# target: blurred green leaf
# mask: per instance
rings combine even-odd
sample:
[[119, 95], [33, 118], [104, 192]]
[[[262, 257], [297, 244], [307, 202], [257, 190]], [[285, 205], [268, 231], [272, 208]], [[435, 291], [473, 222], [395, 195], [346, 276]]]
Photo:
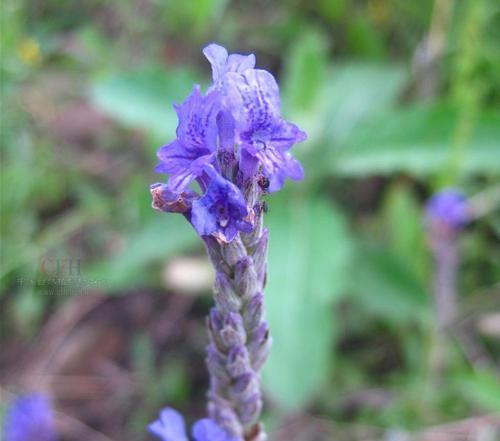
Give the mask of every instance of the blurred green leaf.
[[94, 81], [91, 91], [91, 99], [98, 108], [127, 127], [142, 129], [160, 139], [165, 140], [174, 137], [177, 124], [177, 116], [172, 106], [174, 102], [181, 103], [189, 93], [193, 84], [197, 82], [194, 74], [188, 70], [170, 70], [166, 68], [154, 67], [128, 72], [116, 72], [103, 75]]
[[326, 88], [323, 94], [323, 99], [328, 101], [330, 105], [326, 114], [327, 127], [326, 134], [335, 143], [339, 143], [346, 139], [360, 123], [367, 119], [371, 118], [392, 107], [401, 91], [403, 85], [407, 78], [407, 72], [402, 66], [386, 64], [363, 63], [359, 62], [333, 66], [332, 81], [327, 83]]
[[500, 412], [500, 385], [498, 373], [484, 369], [482, 370], [476, 370], [467, 374], [460, 374], [455, 378], [457, 386], [467, 398], [471, 400], [486, 411], [496, 412]]
[[322, 17], [332, 22], [338, 21], [342, 18], [345, 13], [348, 2], [345, 0], [317, 0], [317, 6], [318, 10]]
[[345, 269], [350, 254], [351, 244], [343, 216], [324, 199], [302, 195], [280, 194], [272, 201], [271, 210], [266, 220], [271, 234], [269, 264], [269, 281], [266, 290], [267, 310], [274, 342], [273, 350], [266, 366], [264, 375], [265, 383], [272, 396], [283, 408], [290, 409], [298, 408], [311, 398], [326, 380], [329, 373], [335, 335], [334, 304], [344, 286], [347, 275]]
[[161, 9], [163, 22], [167, 23], [168, 28], [172, 31], [184, 33], [186, 29], [190, 29], [186, 37], [196, 41], [196, 37], [200, 37], [206, 34], [210, 29], [222, 16], [228, 3], [228, 0], [193, 0], [182, 2], [175, 0], [154, 0]]
[[101, 282], [107, 290], [117, 290], [125, 287], [130, 288], [147, 282], [149, 276], [145, 269], [153, 262], [163, 260], [182, 252], [199, 244], [199, 238], [182, 216], [166, 215], [158, 213], [158, 217], [147, 225], [143, 225], [140, 231], [128, 237], [120, 253], [108, 259], [97, 263], [85, 271], [86, 275]]
[[358, 248], [354, 259], [356, 266], [350, 273], [349, 284], [355, 298], [359, 299], [363, 307], [373, 314], [399, 322], [410, 320], [418, 320], [423, 318], [428, 308], [430, 295], [423, 284], [419, 281], [412, 268], [406, 265], [386, 247], [362, 243]]
[[408, 186], [401, 183], [397, 183], [390, 187], [382, 206], [382, 220], [384, 221], [385, 233], [391, 248], [394, 252], [408, 268], [412, 270], [417, 278], [423, 283], [428, 280], [429, 272], [429, 254], [426, 248], [423, 219], [423, 212]]
[[[448, 164], [457, 117], [457, 109], [446, 105], [436, 105], [434, 106], [418, 106], [387, 113], [357, 129], [332, 159], [333, 171], [337, 174], [353, 176], [360, 176], [406, 172], [423, 175], [439, 171]], [[500, 157], [500, 114], [484, 113], [477, 118], [471, 138], [464, 150], [463, 173], [471, 173], [500, 172], [500, 161], [491, 159]]]
[[295, 111], [308, 111], [317, 99], [320, 91], [323, 86], [325, 79], [327, 64], [327, 39], [324, 35], [315, 30], [308, 29], [299, 34], [288, 56], [283, 81], [283, 95], [285, 103], [285, 108], [297, 109]]
[[325, 161], [325, 149], [329, 156], [336, 154], [336, 148], [350, 136], [355, 129], [363, 122], [370, 119], [391, 108], [395, 103], [407, 78], [407, 71], [399, 65], [361, 62], [350, 62], [346, 63], [335, 64], [328, 70], [314, 106], [310, 111], [295, 109], [293, 115], [293, 119], [299, 126], [307, 131], [309, 138], [312, 142], [321, 140], [323, 145], [319, 158], [320, 164]]
[[141, 382], [147, 384], [149, 379], [154, 375], [154, 366], [155, 358], [154, 349], [149, 333], [143, 332], [133, 336], [131, 347], [131, 355], [130, 355], [134, 373]]
[[367, 56], [375, 58], [382, 58], [385, 54], [385, 49], [382, 34], [373, 23], [368, 15], [357, 13], [351, 19], [347, 21], [347, 38], [354, 54], [360, 56]]
[[43, 316], [45, 308], [48, 302], [47, 296], [40, 295], [31, 287], [25, 287], [17, 293], [12, 302], [12, 309], [10, 313], [17, 323], [18, 327], [25, 335], [36, 334], [40, 325], [40, 320]]

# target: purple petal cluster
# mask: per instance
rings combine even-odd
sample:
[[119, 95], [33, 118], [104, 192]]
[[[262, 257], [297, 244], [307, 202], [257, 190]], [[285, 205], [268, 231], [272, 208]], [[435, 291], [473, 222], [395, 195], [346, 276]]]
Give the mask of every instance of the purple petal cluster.
[[295, 125], [281, 118], [279, 89], [275, 79], [269, 72], [255, 68], [255, 55], [228, 54], [225, 48], [212, 43], [202, 51], [212, 66], [213, 83], [204, 95], [197, 85], [185, 101], [175, 108], [179, 121], [175, 140], [159, 149], [158, 156], [160, 161], [155, 170], [169, 175], [168, 183], [152, 185], [153, 207], [162, 211], [183, 213], [200, 236], [213, 236], [225, 243], [232, 241], [239, 232], [252, 231], [256, 197], [247, 196], [256, 188], [257, 182], [266, 182], [265, 191], [274, 192], [282, 188], [287, 177], [297, 181], [303, 177], [303, 168], [289, 151], [293, 145], [306, 139], [306, 134]]
[[458, 190], [449, 188], [441, 191], [433, 195], [427, 203], [426, 208], [426, 216], [429, 223], [453, 230], [458, 230], [464, 227], [470, 220], [470, 215], [468, 205], [464, 194]]
[[[184, 419], [180, 413], [171, 408], [165, 408], [160, 413], [159, 419], [155, 421], [148, 426], [150, 432], [163, 441], [188, 441], [189, 439], [186, 433], [186, 427]], [[193, 441], [236, 441], [231, 437], [211, 419], [206, 418], [198, 421], [193, 425], [192, 432]]]
[[5, 417], [4, 430], [5, 441], [55, 441], [58, 439], [55, 428], [55, 424], [53, 412], [49, 402], [46, 396], [39, 394], [33, 394], [19, 397], [12, 402], [8, 409]]

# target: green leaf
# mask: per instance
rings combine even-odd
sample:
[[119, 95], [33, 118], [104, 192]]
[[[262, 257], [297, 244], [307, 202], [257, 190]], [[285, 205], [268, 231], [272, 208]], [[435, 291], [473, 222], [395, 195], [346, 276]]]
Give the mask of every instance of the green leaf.
[[363, 307], [373, 314], [399, 322], [423, 319], [428, 310], [430, 295], [425, 286], [417, 277], [413, 269], [407, 265], [389, 249], [380, 245], [361, 243], [358, 247], [355, 259], [356, 267], [351, 270], [352, 277], [348, 281], [354, 297], [358, 299]]
[[177, 116], [172, 106], [173, 102], [181, 103], [189, 93], [193, 84], [197, 82], [193, 73], [187, 70], [169, 70], [158, 67], [153, 67], [129, 72], [109, 73], [98, 78], [93, 84], [91, 91], [91, 99], [98, 108], [125, 126], [144, 130], [162, 140], [174, 137], [177, 124]]
[[266, 222], [270, 229], [269, 279], [266, 291], [267, 313], [274, 341], [273, 350], [264, 372], [265, 383], [271, 395], [284, 409], [296, 409], [312, 398], [325, 382], [329, 372], [336, 328], [333, 305], [345, 285], [347, 275], [345, 268], [350, 255], [351, 243], [343, 216], [324, 199], [301, 195], [279, 194], [273, 201]]
[[119, 254], [111, 258], [97, 263], [85, 271], [85, 275], [98, 281], [106, 290], [117, 290], [125, 287], [130, 288], [147, 282], [148, 275], [146, 271], [147, 266], [153, 262], [163, 260], [194, 247], [199, 243], [199, 238], [182, 216], [158, 214], [157, 218], [147, 225], [143, 225], [140, 231], [130, 236]]
[[408, 268], [412, 270], [417, 278], [424, 284], [429, 279], [429, 273], [430, 265], [428, 249], [426, 245], [425, 232], [423, 221], [423, 210], [416, 200], [410, 189], [407, 185], [400, 183], [396, 183], [390, 187], [383, 203], [382, 210], [382, 219], [384, 223], [384, 231], [393, 252]]
[[357, 13], [347, 21], [347, 36], [348, 42], [353, 54], [356, 56], [365, 56], [376, 58], [380, 58], [384, 57], [386, 51], [382, 34], [378, 28], [375, 25], [370, 17], [365, 14]]
[[305, 111], [310, 109], [317, 99], [325, 81], [327, 53], [327, 41], [324, 35], [313, 29], [309, 29], [300, 33], [293, 45], [289, 55], [286, 58], [287, 62], [285, 68], [283, 83], [283, 98], [285, 102], [285, 109], [289, 106], [296, 111]]
[[[436, 105], [432, 106], [418, 106], [387, 113], [357, 129], [353, 134], [332, 157], [333, 173], [352, 176], [363, 176], [377, 174], [387, 174], [399, 172], [407, 172], [419, 175], [426, 175], [438, 172], [447, 165], [452, 153], [454, 133], [457, 120], [458, 110], [448, 105]], [[463, 174], [493, 172], [500, 173], [500, 161], [492, 159], [500, 157], [500, 113], [484, 113], [475, 120], [471, 137], [464, 148], [464, 156], [461, 161]]]
[[407, 78], [407, 71], [399, 65], [383, 65], [375, 63], [351, 62], [336, 64], [325, 72], [325, 78], [317, 95], [317, 99], [311, 109], [305, 108], [293, 108], [292, 119], [308, 133], [309, 140], [308, 144], [322, 141], [320, 160], [324, 162], [326, 153], [329, 157], [336, 155], [336, 148], [350, 136], [355, 129], [363, 122], [370, 119], [393, 106]]
[[486, 411], [496, 412], [500, 412], [500, 385], [498, 376], [498, 372], [492, 372], [491, 370], [481, 369], [470, 373], [457, 375], [455, 378], [456, 385], [463, 395]]

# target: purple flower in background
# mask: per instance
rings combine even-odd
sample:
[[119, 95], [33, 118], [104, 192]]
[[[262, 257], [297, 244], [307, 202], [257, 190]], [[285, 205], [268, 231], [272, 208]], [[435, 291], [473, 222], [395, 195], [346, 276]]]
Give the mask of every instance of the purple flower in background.
[[[158, 437], [163, 441], [188, 441], [189, 439], [186, 433], [186, 427], [184, 419], [180, 413], [171, 408], [165, 408], [160, 413], [159, 419], [155, 421], [148, 426], [150, 432]], [[195, 423], [192, 430], [193, 439], [196, 441], [233, 441], [223, 429], [210, 419], [206, 418]]]
[[464, 194], [456, 189], [449, 188], [440, 191], [433, 195], [427, 203], [425, 211], [427, 226], [427, 235], [429, 246], [432, 251], [434, 263], [433, 268], [433, 290], [437, 322], [440, 329], [446, 329], [455, 322], [458, 310], [457, 277], [460, 259], [458, 244], [459, 233], [471, 219], [471, 210]]
[[245, 199], [239, 188], [232, 183], [223, 178], [212, 168], [208, 166], [207, 171], [211, 178], [211, 182], [204, 196], [193, 202], [191, 217], [191, 222], [197, 232], [201, 236], [213, 235], [225, 242], [231, 242], [239, 231], [251, 232], [252, 224], [245, 219], [248, 215]]
[[195, 423], [192, 430], [192, 434], [195, 441], [236, 441], [232, 438], [221, 428], [211, 419], [205, 418]]
[[436, 224], [455, 230], [460, 229], [466, 225], [470, 219], [470, 214], [466, 199], [463, 193], [455, 189], [445, 189], [433, 195], [426, 205], [426, 216], [429, 222]]
[[12, 402], [6, 413], [4, 429], [5, 441], [53, 441], [57, 440], [53, 411], [46, 396], [39, 394], [33, 394], [19, 397]]
[[242, 155], [240, 166], [246, 176], [250, 176], [255, 173], [256, 167], [261, 164], [264, 174], [270, 181], [269, 192], [280, 190], [287, 176], [295, 180], [303, 179], [303, 169], [299, 162], [293, 158], [288, 151], [293, 145], [306, 139], [306, 134], [295, 125], [287, 122], [280, 115], [280, 107], [279, 88], [273, 76], [268, 71], [251, 69], [241, 74], [233, 73], [226, 74], [226, 92], [229, 105], [233, 110], [238, 130], [241, 146], [248, 155]]
[[188, 441], [184, 419], [180, 413], [171, 408], [164, 408], [160, 413], [159, 419], [148, 425], [148, 428], [151, 433], [157, 436], [163, 441]]

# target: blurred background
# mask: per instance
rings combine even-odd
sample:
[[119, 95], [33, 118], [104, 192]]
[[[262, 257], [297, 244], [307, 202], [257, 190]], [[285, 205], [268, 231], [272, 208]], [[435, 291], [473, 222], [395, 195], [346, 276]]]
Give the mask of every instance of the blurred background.
[[[2, 124], [0, 355], [1, 412], [14, 396], [40, 390], [53, 398], [62, 440], [125, 441], [150, 439], [145, 427], [166, 404], [181, 410], [190, 422], [204, 415], [207, 374], [204, 366], [205, 316], [212, 303], [210, 292], [212, 275], [200, 241], [181, 216], [159, 213], [150, 208], [149, 185], [164, 178], [153, 173], [157, 148], [173, 139], [177, 120], [171, 103], [183, 101], [195, 83], [207, 85], [212, 74], [200, 50], [211, 40], [224, 45], [232, 52], [257, 54], [257, 66], [271, 70], [280, 81], [284, 115], [309, 133], [309, 140], [293, 149], [305, 166], [305, 181], [287, 184], [283, 192], [268, 198], [267, 223], [271, 232], [267, 309], [275, 344], [265, 371], [266, 411], [264, 417], [273, 441], [486, 441], [499, 440], [500, 384], [500, 214], [498, 207], [500, 164], [500, 3], [496, 0], [310, 0], [256, 1], [203, 0], [5, 1], [1, 4]], [[440, 188], [458, 187], [482, 207], [475, 220], [455, 238], [460, 259], [453, 326], [448, 332], [441, 332], [432, 285], [435, 270], [423, 213], [426, 200]]]

